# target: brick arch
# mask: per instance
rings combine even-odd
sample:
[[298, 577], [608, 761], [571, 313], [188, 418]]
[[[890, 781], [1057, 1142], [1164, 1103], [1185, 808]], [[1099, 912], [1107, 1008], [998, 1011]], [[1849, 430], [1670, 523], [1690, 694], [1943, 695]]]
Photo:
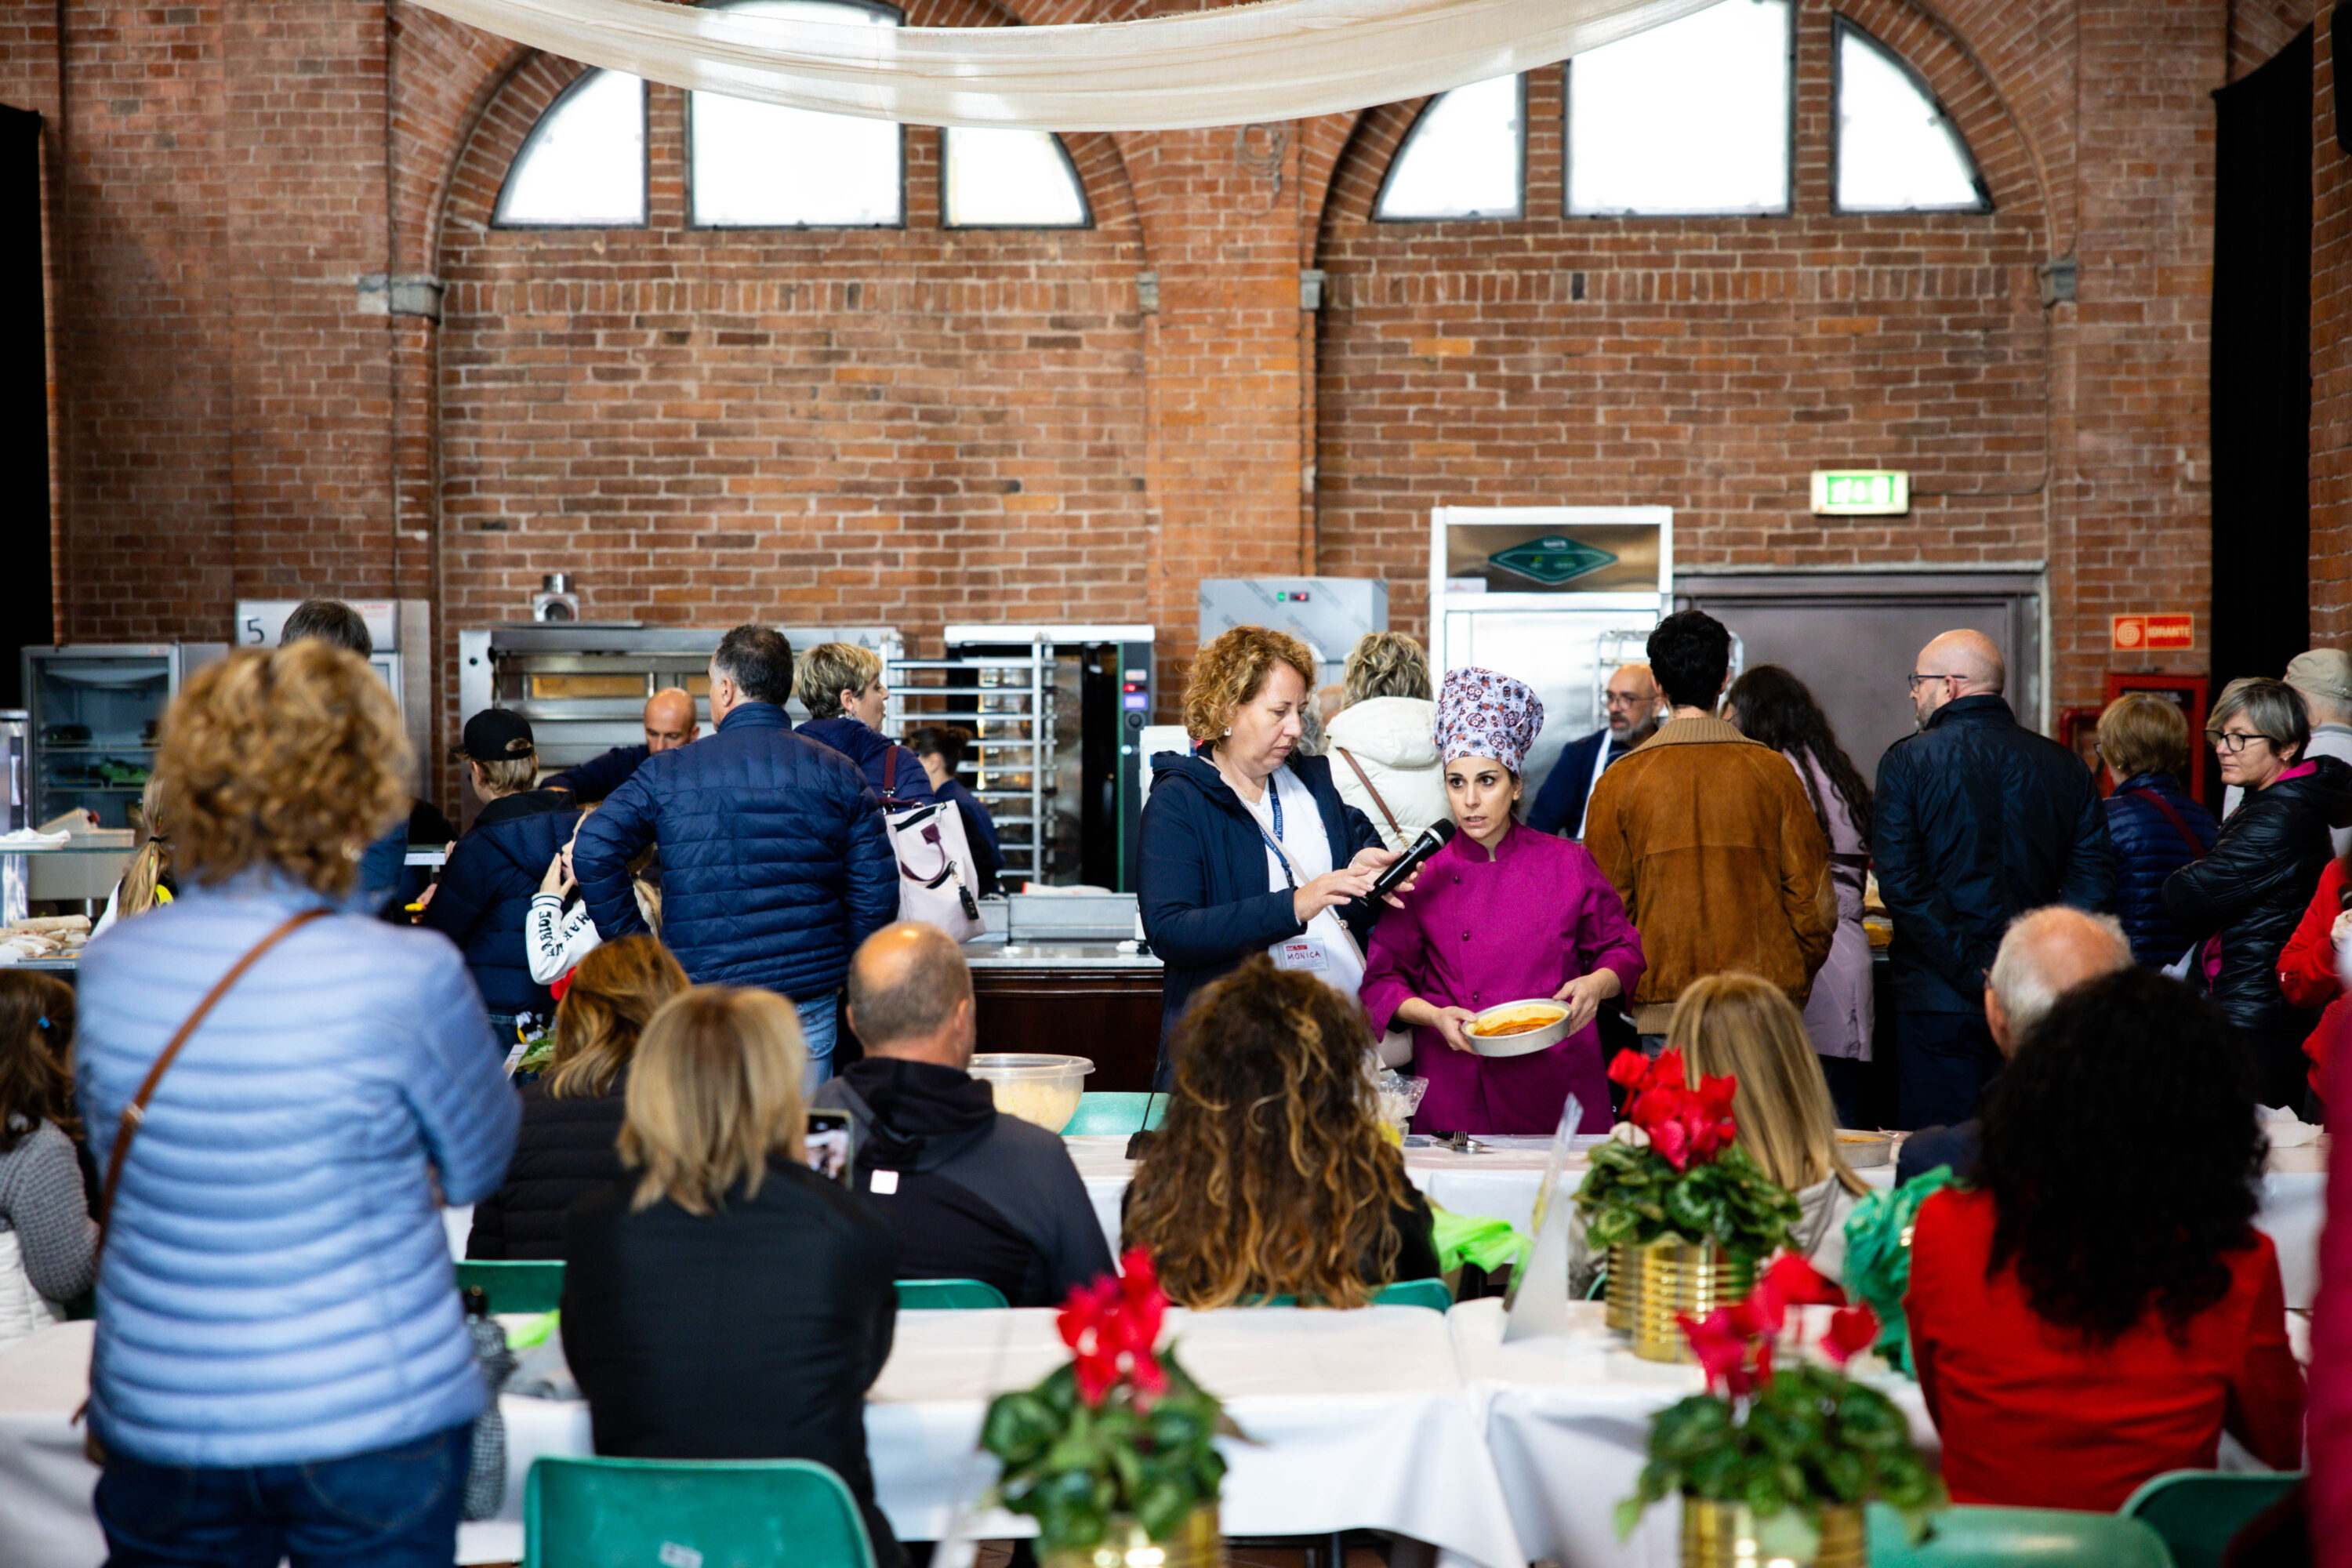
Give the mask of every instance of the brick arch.
[[538, 55], [530, 47], [407, 4], [394, 5], [394, 70], [399, 84], [393, 128], [394, 218], [397, 267], [405, 271], [430, 272], [439, 253], [451, 183], [486, 110], [513, 76]]
[[1370, 222], [1374, 205], [1391, 164], [1423, 109], [1437, 94], [1400, 101], [1361, 110], [1343, 144], [1333, 156], [1327, 191], [1317, 221], [1317, 255], [1323, 253], [1333, 224]]
[[1997, 209], [2039, 219], [2050, 255], [2063, 255], [2051, 175], [2044, 156], [1991, 69], [1954, 26], [1916, 0], [1841, 0], [1831, 13], [1857, 26], [1910, 66], [1925, 80], [1958, 126]]

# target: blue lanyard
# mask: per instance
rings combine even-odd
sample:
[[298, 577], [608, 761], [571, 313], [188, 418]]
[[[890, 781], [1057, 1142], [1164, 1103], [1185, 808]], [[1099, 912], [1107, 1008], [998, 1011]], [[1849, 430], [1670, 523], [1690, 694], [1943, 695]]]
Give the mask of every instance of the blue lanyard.
[[1252, 819], [1262, 838], [1275, 853], [1283, 871], [1286, 885], [1295, 891], [1297, 885], [1289, 858], [1281, 841], [1283, 831], [1283, 813], [1277, 779], [1269, 775], [1265, 784], [1273, 826], [1272, 834], [1253, 816]]

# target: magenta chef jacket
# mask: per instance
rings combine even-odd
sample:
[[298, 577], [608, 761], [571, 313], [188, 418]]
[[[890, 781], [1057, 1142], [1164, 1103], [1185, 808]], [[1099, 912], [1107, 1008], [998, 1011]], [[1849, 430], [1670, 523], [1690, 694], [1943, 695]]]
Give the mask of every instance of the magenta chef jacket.
[[[1361, 998], [1376, 1033], [1387, 1030], [1396, 1008], [1410, 997], [1477, 1010], [1513, 1001], [1549, 997], [1569, 981], [1604, 966], [1615, 972], [1628, 995], [1645, 968], [1641, 941], [1613, 889], [1582, 846], [1513, 824], [1492, 855], [1464, 833], [1429, 859], [1403, 909], [1384, 909], [1370, 942]], [[1590, 1025], [1547, 1049], [1517, 1058], [1488, 1058], [1450, 1048], [1433, 1027], [1417, 1027], [1412, 1072], [1429, 1082], [1412, 1128], [1496, 1133], [1553, 1132], [1570, 1093], [1582, 1103], [1581, 1131], [1605, 1131], [1612, 1117], [1598, 1028]]]

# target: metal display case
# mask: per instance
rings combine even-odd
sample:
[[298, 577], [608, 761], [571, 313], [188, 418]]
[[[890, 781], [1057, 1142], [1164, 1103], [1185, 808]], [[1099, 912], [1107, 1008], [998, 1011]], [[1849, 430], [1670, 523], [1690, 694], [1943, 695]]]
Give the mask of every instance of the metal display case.
[[[493, 706], [517, 711], [530, 721], [541, 765], [555, 770], [578, 764], [617, 746], [643, 743], [643, 704], [656, 690], [678, 686], [697, 697], [698, 721], [708, 727], [708, 663], [729, 627], [650, 626], [634, 622], [521, 623], [458, 631], [460, 719]], [[824, 641], [849, 642], [875, 649], [884, 659], [886, 683], [897, 685], [890, 673], [903, 657], [903, 642], [895, 627], [778, 627], [797, 655]], [[796, 722], [808, 717], [795, 703], [790, 710]]]
[[76, 806], [95, 813], [100, 827], [133, 827], [136, 805], [151, 773], [160, 720], [186, 678], [226, 651], [225, 644], [180, 644], [78, 645], [24, 648], [22, 675], [29, 718], [31, 822], [38, 824]]
[[1389, 629], [1388, 584], [1382, 579], [1302, 577], [1203, 579], [1199, 585], [1199, 641], [1203, 647], [1234, 626], [1253, 625], [1286, 632], [1307, 644], [1319, 668], [1318, 687], [1341, 682], [1347, 658], [1362, 636]]

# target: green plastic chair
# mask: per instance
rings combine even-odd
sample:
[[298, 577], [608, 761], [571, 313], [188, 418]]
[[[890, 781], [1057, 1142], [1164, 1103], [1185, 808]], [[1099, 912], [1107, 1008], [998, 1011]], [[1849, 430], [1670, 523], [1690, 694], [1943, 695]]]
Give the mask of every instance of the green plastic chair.
[[1933, 1515], [1932, 1537], [1916, 1547], [1908, 1544], [1900, 1517], [1881, 1503], [1867, 1510], [1868, 1560], [1874, 1568], [2175, 1568], [2163, 1538], [2145, 1522], [2119, 1515], [2073, 1510], [1953, 1505]]
[[1010, 1303], [999, 1289], [982, 1281], [965, 1279], [899, 1280], [896, 1282], [900, 1310], [972, 1310], [1006, 1308]]
[[1157, 1129], [1164, 1118], [1169, 1097], [1165, 1092], [1112, 1091], [1082, 1092], [1077, 1109], [1062, 1131], [1064, 1136], [1130, 1134], [1139, 1130]]
[[492, 1313], [522, 1313], [551, 1311], [560, 1309], [564, 1265], [561, 1260], [529, 1261], [460, 1260], [457, 1264], [457, 1283], [460, 1289], [480, 1286], [486, 1292]]
[[549, 1457], [534, 1460], [526, 1479], [523, 1505], [525, 1568], [646, 1568], [652, 1564], [695, 1563], [700, 1568], [875, 1568], [871, 1542], [853, 1498], [840, 1477], [823, 1464], [799, 1459], [722, 1461], [648, 1460], [584, 1457]]
[[1373, 1305], [1419, 1307], [1444, 1313], [1454, 1305], [1453, 1293], [1441, 1279], [1418, 1279], [1395, 1281], [1381, 1289], [1373, 1297]]
[[2297, 1473], [2226, 1473], [2185, 1469], [2156, 1476], [2137, 1489], [2118, 1512], [2148, 1524], [2164, 1539], [2179, 1568], [2218, 1568], [2231, 1540], [2248, 1523], [2303, 1479]]

